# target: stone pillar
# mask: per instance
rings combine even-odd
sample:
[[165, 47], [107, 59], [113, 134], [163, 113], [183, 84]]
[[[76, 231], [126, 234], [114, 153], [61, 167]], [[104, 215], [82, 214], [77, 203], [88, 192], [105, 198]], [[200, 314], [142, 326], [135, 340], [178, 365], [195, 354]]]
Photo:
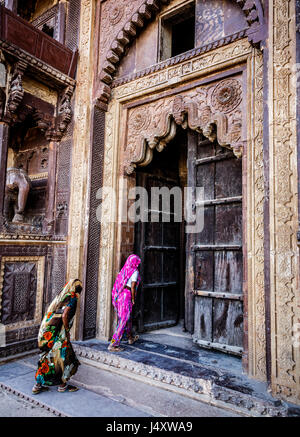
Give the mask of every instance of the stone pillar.
[[271, 326], [271, 384], [273, 395], [294, 403], [300, 403], [300, 346], [295, 335], [295, 328], [300, 318], [299, 276], [299, 258], [297, 245], [298, 215], [297, 127], [296, 118], [296, 91], [293, 70], [296, 64], [295, 24], [295, 0], [272, 0], [270, 10], [269, 41], [270, 46], [269, 69], [270, 92], [269, 97], [270, 132], [269, 151], [270, 173], [270, 300]]
[[[79, 52], [80, 54], [77, 70], [75, 98], [73, 142], [72, 153], [71, 191], [69, 208], [68, 245], [67, 279], [76, 278], [84, 281], [85, 274], [84, 270], [85, 264], [85, 250], [87, 242], [88, 221], [89, 213], [89, 193], [91, 182], [89, 174], [90, 162], [91, 126], [92, 99], [93, 83], [93, 41], [94, 23], [96, 0], [84, 0], [81, 2], [80, 21]], [[74, 325], [73, 334], [74, 338], [79, 338], [80, 334], [80, 318], [79, 314], [84, 312], [85, 289], [83, 289], [80, 304], [81, 308], [78, 308], [77, 315]]]
[[59, 143], [53, 139], [49, 138], [50, 142], [49, 147], [48, 183], [46, 204], [47, 206], [44, 223], [44, 231], [50, 233], [54, 231], [54, 224], [55, 216], [54, 212], [55, 204], [56, 180], [57, 151]]
[[300, 247], [300, 0], [296, 0], [296, 67], [295, 71], [296, 75], [295, 79], [296, 81], [297, 103], [297, 145], [298, 143], [297, 152], [298, 174], [298, 218], [299, 222], [298, 233], [297, 240], [298, 238], [298, 247]]

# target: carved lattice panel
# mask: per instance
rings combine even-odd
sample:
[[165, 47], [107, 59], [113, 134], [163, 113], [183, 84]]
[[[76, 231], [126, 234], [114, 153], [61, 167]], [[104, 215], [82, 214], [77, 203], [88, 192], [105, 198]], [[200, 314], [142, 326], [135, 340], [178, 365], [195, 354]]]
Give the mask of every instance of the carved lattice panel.
[[42, 316], [42, 309], [45, 285], [45, 256], [2, 256], [0, 266], [0, 323], [5, 324], [7, 332], [16, 332], [19, 336], [20, 330], [29, 328], [40, 324]]
[[1, 323], [6, 324], [10, 324], [22, 321], [34, 319], [37, 285], [37, 267], [35, 262], [6, 262], [4, 266], [2, 297]]
[[91, 179], [93, 182], [91, 187], [90, 200], [90, 209], [87, 260], [87, 274], [86, 279], [84, 327], [83, 334], [85, 339], [94, 337], [96, 332], [97, 303], [98, 283], [99, 255], [100, 241], [101, 225], [97, 219], [96, 212], [99, 202], [95, 196], [99, 188], [102, 187], [102, 174], [104, 150], [104, 139], [105, 117], [105, 113], [97, 108], [95, 108], [94, 117], [94, 126], [92, 151]]

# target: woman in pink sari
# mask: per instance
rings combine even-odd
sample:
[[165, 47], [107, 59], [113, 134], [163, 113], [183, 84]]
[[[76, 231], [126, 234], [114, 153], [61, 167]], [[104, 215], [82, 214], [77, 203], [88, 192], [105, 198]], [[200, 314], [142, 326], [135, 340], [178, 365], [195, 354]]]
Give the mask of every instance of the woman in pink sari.
[[138, 267], [142, 260], [136, 255], [132, 254], [127, 259], [123, 267], [117, 276], [112, 292], [112, 302], [118, 316], [118, 323], [110, 344], [108, 348], [109, 351], [121, 351], [124, 349], [120, 347], [120, 342], [125, 331], [127, 332], [129, 344], [133, 344], [138, 338], [138, 336], [132, 337], [132, 328], [131, 317], [132, 307], [135, 303], [136, 290], [140, 281], [140, 277]]

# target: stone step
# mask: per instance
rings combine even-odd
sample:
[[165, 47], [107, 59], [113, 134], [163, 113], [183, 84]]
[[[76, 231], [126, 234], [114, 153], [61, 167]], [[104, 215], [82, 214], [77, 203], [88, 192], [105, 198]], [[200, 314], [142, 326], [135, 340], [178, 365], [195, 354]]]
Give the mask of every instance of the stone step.
[[[50, 387], [48, 391], [34, 396], [31, 391], [39, 355], [31, 355], [18, 360], [0, 365], [0, 388], [12, 393], [28, 403], [41, 407], [55, 415], [71, 417], [129, 417], [134, 418], [187, 417], [239, 417], [239, 414], [195, 400], [174, 392], [157, 387], [129, 378], [125, 375], [119, 375], [109, 369], [105, 370], [93, 365], [82, 362], [76, 374], [72, 379], [72, 383], [80, 388], [79, 392], [69, 393], [57, 393], [57, 387]], [[4, 417], [5, 410], [0, 403], [0, 417]]]
[[[284, 403], [273, 398], [268, 392], [265, 384], [255, 381], [242, 374], [234, 359], [232, 360], [233, 366], [233, 371], [229, 370], [230, 359], [224, 366], [219, 354], [213, 354], [215, 359], [210, 362], [207, 358], [207, 351], [199, 352], [172, 347], [149, 341], [140, 340], [132, 346], [125, 344], [125, 350], [121, 352], [108, 352], [107, 347], [108, 343], [100, 340], [90, 340], [81, 342], [74, 342], [73, 344], [80, 361], [117, 374], [164, 389], [174, 392], [181, 395], [247, 416], [287, 416], [289, 407]], [[214, 366], [212, 361], [218, 362]]]

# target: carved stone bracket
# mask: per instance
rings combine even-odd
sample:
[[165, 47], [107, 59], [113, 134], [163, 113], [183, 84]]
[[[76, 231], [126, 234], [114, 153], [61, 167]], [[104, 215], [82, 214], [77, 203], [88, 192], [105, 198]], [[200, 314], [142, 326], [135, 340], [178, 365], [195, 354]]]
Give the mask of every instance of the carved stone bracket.
[[57, 110], [57, 115], [53, 119], [51, 123], [45, 133], [47, 139], [52, 140], [57, 142], [61, 141], [62, 138], [72, 117], [72, 113], [71, 100], [74, 88], [69, 85], [65, 90], [61, 96]]
[[195, 91], [160, 100], [153, 104], [149, 104], [129, 110], [128, 122], [127, 143], [125, 153], [125, 171], [130, 175], [137, 166], [146, 166], [151, 162], [155, 148], [160, 152], [176, 136], [177, 126], [181, 126], [185, 129], [189, 128], [200, 133], [211, 141], [217, 140], [221, 146], [231, 149], [239, 159], [243, 153], [243, 144], [241, 131], [242, 127], [242, 113], [241, 109], [242, 97], [242, 88], [239, 80], [233, 78], [224, 80], [213, 86], [207, 87], [199, 87]]
[[[125, 53], [126, 47], [130, 45], [142, 28], [146, 27], [150, 20], [154, 18], [160, 11], [163, 6], [169, 4], [171, 0], [145, 0], [141, 5], [119, 31], [108, 48], [99, 76], [98, 93], [97, 97], [102, 107], [106, 109], [110, 97], [111, 87], [119, 64]], [[247, 31], [248, 38], [251, 43], [256, 44], [260, 43], [264, 37], [264, 20], [263, 9], [260, 0], [234, 0], [241, 8], [246, 18], [249, 27]], [[114, 11], [117, 18], [121, 13], [121, 8], [116, 7]], [[110, 24], [115, 24], [112, 20]]]
[[22, 79], [25, 71], [28, 65], [22, 61], [18, 61], [14, 66], [9, 88], [7, 100], [4, 112], [4, 120], [10, 123], [13, 122], [16, 117], [16, 112], [19, 106], [23, 99], [24, 94], [24, 90], [22, 84]]
[[[62, 138], [72, 117], [71, 99], [74, 91], [74, 86], [67, 86], [62, 93], [56, 109], [56, 114], [48, 113], [35, 106], [37, 105], [31, 102], [21, 105], [24, 95], [24, 91], [22, 85], [22, 72], [18, 69], [14, 74], [11, 82], [9, 94], [4, 114], [4, 120], [8, 122], [11, 125], [23, 122], [29, 115], [35, 121], [36, 125], [45, 136], [47, 140], [60, 141]], [[0, 114], [1, 112], [1, 93], [0, 95]]]

